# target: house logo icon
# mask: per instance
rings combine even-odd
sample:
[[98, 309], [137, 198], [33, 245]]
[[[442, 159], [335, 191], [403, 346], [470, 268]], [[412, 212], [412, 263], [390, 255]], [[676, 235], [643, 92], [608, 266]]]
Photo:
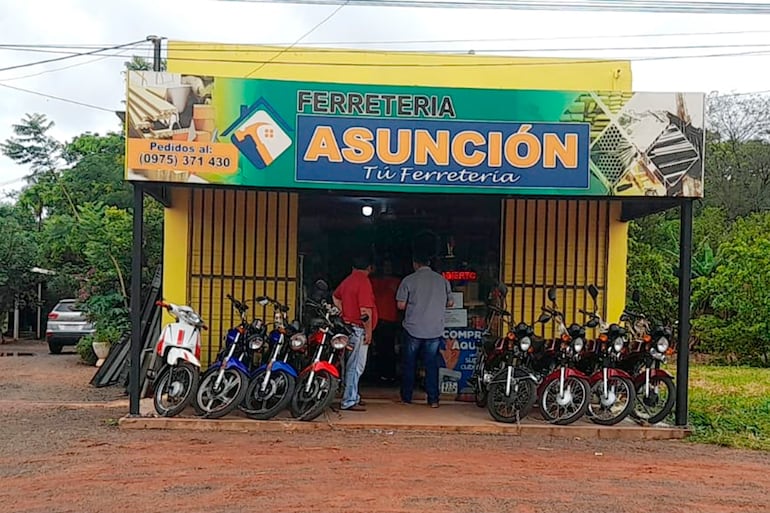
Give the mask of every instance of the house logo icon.
[[258, 169], [265, 169], [270, 165], [291, 146], [292, 140], [289, 134], [293, 131], [288, 125], [264, 99], [260, 99], [250, 106], [241, 106], [241, 116], [222, 133], [225, 138], [229, 136], [230, 140], [249, 161]]

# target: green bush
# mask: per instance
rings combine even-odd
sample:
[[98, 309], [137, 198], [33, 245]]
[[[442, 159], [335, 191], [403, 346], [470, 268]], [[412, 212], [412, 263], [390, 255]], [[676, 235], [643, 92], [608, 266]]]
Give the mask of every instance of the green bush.
[[91, 365], [95, 365], [97, 361], [97, 358], [93, 350], [92, 345], [95, 339], [93, 335], [87, 335], [79, 340], [76, 346], [76, 350], [80, 357], [82, 361], [86, 364]]
[[709, 352], [731, 355], [733, 360], [742, 363], [767, 366], [770, 355], [770, 213], [752, 215], [736, 221], [729, 236], [720, 246], [718, 254], [719, 264], [712, 276], [697, 278], [694, 288], [694, 301], [703, 306], [703, 313], [692, 321], [693, 332], [701, 341], [702, 348]]

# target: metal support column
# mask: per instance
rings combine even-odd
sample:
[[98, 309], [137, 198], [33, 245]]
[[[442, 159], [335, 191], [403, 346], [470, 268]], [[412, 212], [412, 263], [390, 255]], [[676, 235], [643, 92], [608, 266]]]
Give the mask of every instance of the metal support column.
[[678, 335], [677, 360], [677, 373], [676, 377], [677, 391], [675, 418], [677, 426], [687, 426], [688, 422], [689, 351], [690, 325], [691, 279], [692, 241], [693, 233], [693, 200], [687, 199], [682, 202], [680, 208], [680, 239], [679, 262]]
[[131, 308], [130, 312], [131, 322], [131, 336], [129, 378], [129, 385], [130, 415], [139, 415], [141, 354], [143, 345], [141, 324], [142, 302], [141, 294], [142, 288], [142, 246], [144, 226], [143, 219], [143, 183], [134, 183], [133, 207], [134, 205], [133, 221], [132, 269], [131, 278]]

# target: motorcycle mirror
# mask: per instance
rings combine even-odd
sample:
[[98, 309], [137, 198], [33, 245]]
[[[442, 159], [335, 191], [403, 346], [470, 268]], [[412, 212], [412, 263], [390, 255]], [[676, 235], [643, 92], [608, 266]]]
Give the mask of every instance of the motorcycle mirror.
[[314, 284], [315, 288], [321, 291], [327, 291], [329, 287], [325, 280], [321, 279], [318, 279]]
[[550, 288], [547, 293], [548, 299], [553, 302], [556, 300], [556, 291], [554, 288]]
[[269, 299], [265, 296], [258, 296], [256, 299], [256, 300], [260, 305], [264, 306], [268, 304], [269, 303]]
[[546, 313], [542, 313], [539, 317], [537, 322], [540, 323], [546, 323], [551, 320], [551, 316], [550, 315]]
[[634, 303], [638, 303], [640, 300], [640, 294], [638, 290], [634, 290], [632, 293], [632, 294], [631, 298]]
[[597, 327], [599, 323], [598, 322], [596, 319], [592, 319], [588, 321], [586, 325], [589, 328], [593, 328]]
[[587, 289], [589, 294], [595, 302], [597, 300], [598, 294], [599, 292], [597, 288], [594, 284], [590, 284]]

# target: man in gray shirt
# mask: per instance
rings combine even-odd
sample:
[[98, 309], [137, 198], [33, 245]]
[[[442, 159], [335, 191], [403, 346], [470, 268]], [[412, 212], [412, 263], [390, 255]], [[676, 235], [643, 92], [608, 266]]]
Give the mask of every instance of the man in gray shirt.
[[412, 400], [416, 369], [417, 356], [420, 352], [426, 371], [425, 380], [428, 403], [433, 409], [439, 406], [438, 367], [438, 353], [439, 345], [443, 341], [445, 309], [452, 306], [451, 286], [447, 280], [429, 267], [427, 258], [416, 255], [413, 259], [414, 272], [402, 280], [396, 295], [398, 309], [405, 310], [403, 325], [404, 330], [403, 334], [401, 402], [409, 404]]

